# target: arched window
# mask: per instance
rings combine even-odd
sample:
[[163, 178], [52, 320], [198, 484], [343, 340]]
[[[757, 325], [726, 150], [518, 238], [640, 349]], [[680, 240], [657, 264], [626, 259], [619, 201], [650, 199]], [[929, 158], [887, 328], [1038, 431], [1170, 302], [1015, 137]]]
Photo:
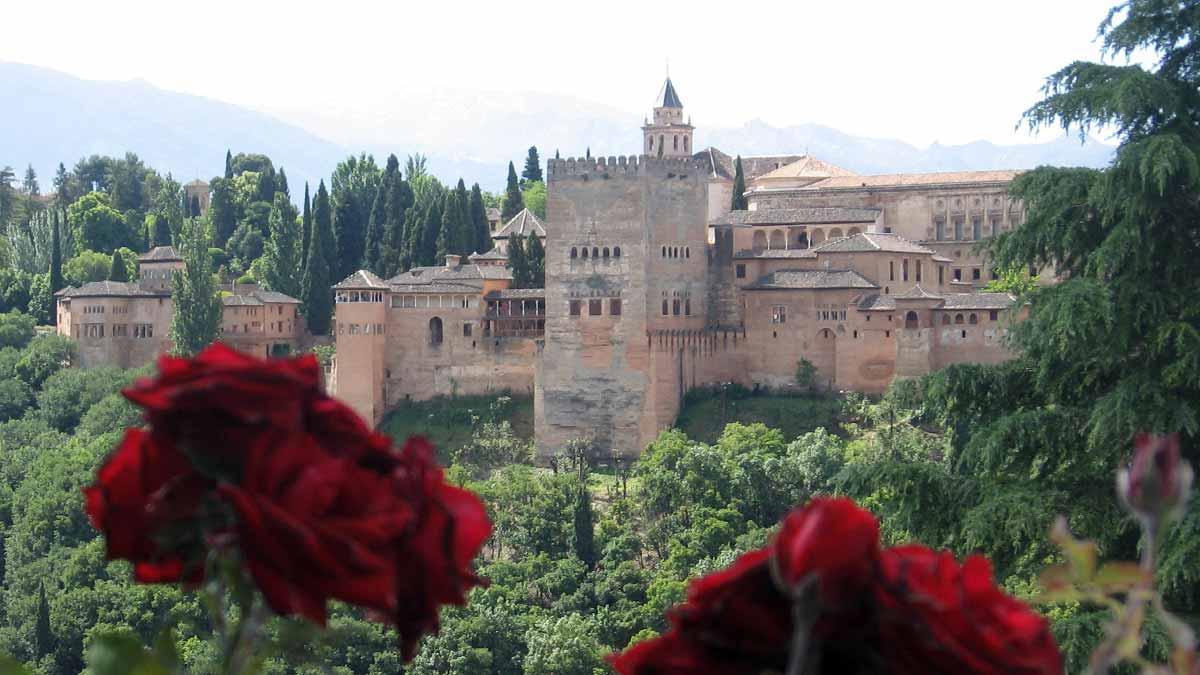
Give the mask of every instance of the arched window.
[[752, 247], [755, 252], [761, 251], [767, 247], [767, 242], [766, 233], [760, 229], [754, 232], [752, 239]]
[[686, 136], [684, 136], [683, 140], [685, 152], [689, 151], [688, 144], [689, 146], [689, 138]]
[[621, 250], [619, 246], [618, 247], [614, 247], [613, 252], [613, 258], [617, 258], [621, 257]]
[[774, 250], [785, 249], [786, 247], [786, 235], [783, 230], [775, 230], [770, 234], [769, 248]]
[[833, 228], [829, 233], [829, 238], [834, 239], [843, 238], [843, 231], [839, 228]]
[[603, 258], [608, 258], [610, 255], [610, 250], [607, 246], [602, 249], [602, 254]]
[[592, 257], [594, 258], [598, 258], [599, 256], [599, 251], [598, 247], [593, 247], [592, 250]]
[[970, 313], [968, 320], [969, 325], [978, 325], [978, 316], [974, 313]]
[[652, 152], [654, 143], [653, 142], [653, 137], [651, 136], [647, 136], [647, 148], [648, 152]]
[[907, 311], [905, 319], [905, 329], [915, 329], [919, 328], [918, 317], [916, 311]]
[[571, 247], [570, 252], [570, 259], [574, 259], [578, 257], [578, 251], [576, 247]]
[[690, 258], [690, 247], [685, 247], [684, 251], [685, 253], [685, 258], [691, 259]]
[[673, 148], [674, 150], [678, 150], [679, 146], [679, 140], [678, 135], [674, 135], [673, 138]]
[[964, 318], [962, 314], [956, 314], [954, 320], [955, 325], [960, 325], [964, 323]]
[[661, 250], [661, 257], [666, 258], [667, 256], [667, 247], [663, 246]]
[[586, 259], [587, 258], [589, 257], [589, 252], [587, 247], [583, 247], [582, 250], [582, 258]]
[[443, 343], [443, 325], [442, 320], [438, 317], [433, 317], [429, 323], [429, 329], [430, 345], [437, 346]]
[[661, 156], [661, 152], [662, 153], [664, 145], [664, 135], [660, 134], [658, 141], [658, 151]]

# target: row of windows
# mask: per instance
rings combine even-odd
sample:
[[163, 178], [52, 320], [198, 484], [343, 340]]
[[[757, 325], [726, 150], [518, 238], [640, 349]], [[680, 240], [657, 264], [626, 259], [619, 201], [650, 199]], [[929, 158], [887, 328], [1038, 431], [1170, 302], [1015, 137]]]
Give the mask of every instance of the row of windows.
[[665, 297], [662, 301], [662, 316], [692, 316], [690, 298], [686, 297], [682, 298], [676, 297], [669, 301]]
[[338, 322], [337, 327], [337, 335], [381, 335], [386, 334], [385, 324], [379, 323], [371, 323], [363, 324]]
[[145, 279], [170, 279], [175, 270], [169, 269], [142, 269], [140, 272], [140, 278]]
[[[233, 324], [228, 327], [222, 327], [222, 332], [237, 333], [243, 333], [256, 332], [262, 327], [262, 323], [258, 321], [254, 321], [249, 323]], [[271, 322], [269, 330], [280, 332], [290, 332], [292, 329], [292, 321], [280, 322]]]
[[338, 291], [335, 296], [335, 303], [359, 302], [382, 303], [384, 294], [382, 291]]
[[[74, 329], [74, 337], [80, 337], [101, 338], [105, 337], [105, 324], [77, 324]], [[153, 326], [149, 324], [133, 324], [133, 338], [153, 338]], [[117, 324], [112, 327], [111, 337], [129, 337], [129, 324]]]
[[[603, 315], [603, 299], [591, 299], [587, 301], [589, 316], [599, 316]], [[620, 316], [622, 312], [621, 298], [612, 298], [608, 300], [610, 316]], [[581, 316], [583, 300], [569, 300], [569, 316]]]
[[391, 308], [398, 308], [435, 309], [439, 308], [452, 309], [471, 309], [477, 307], [477, 300], [476, 296], [462, 295], [405, 295], [403, 296], [392, 296], [391, 301]]
[[[673, 150], [679, 150], [681, 138], [684, 152], [689, 152], [689, 137], [686, 135], [681, 136], [675, 133], [672, 137], [672, 142]], [[648, 154], [653, 154], [655, 151], [655, 140], [653, 135], [647, 135], [647, 146]], [[658, 152], [661, 154], [665, 147], [665, 135], [660, 134], [658, 138]]]
[[[960, 313], [954, 315], [953, 320], [949, 313], [943, 313], [941, 320], [942, 325], [949, 325], [952, 321], [956, 324], [961, 324], [965, 322], [971, 325], [979, 323], [978, 315], [972, 312], [967, 315]], [[847, 321], [847, 310], [816, 310], [815, 315], [815, 320], [842, 321]], [[774, 305], [771, 309], [771, 318], [770, 323], [775, 324], [785, 323], [787, 315], [787, 305]], [[997, 321], [999, 317], [998, 310], [989, 310], [989, 321]], [[917, 314], [910, 311], [906, 316], [906, 322], [917, 322]], [[871, 319], [871, 314], [866, 314], [865, 319], [868, 323]], [[886, 319], [890, 322], [893, 320], [893, 316], [889, 314]]]
[[84, 306], [84, 314], [101, 314], [105, 313], [106, 309], [104, 306]]
[[614, 247], [610, 250], [608, 246], [602, 247], [593, 246], [589, 249], [586, 245], [582, 247], [571, 247], [569, 254], [570, 259], [582, 258], [588, 259], [590, 250], [590, 257], [594, 259], [599, 258], [606, 259], [610, 257], [617, 258], [621, 257], [621, 250], [619, 246]]
[[[949, 238], [945, 219], [940, 217], [934, 219], [935, 236], [936, 240], [962, 240], [966, 239], [968, 225], [962, 217], [956, 217], [951, 219], [951, 232], [954, 236]], [[970, 221], [969, 226], [970, 239], [979, 240], [983, 238], [983, 225], [984, 221], [982, 216], [973, 216]], [[989, 219], [990, 230], [988, 234], [993, 235], [999, 234], [1002, 229], [1007, 229], [999, 216], [994, 216]], [[1015, 213], [1011, 219], [1013, 225], [1019, 224], [1019, 217]]]
[[667, 259], [690, 259], [690, 247], [684, 246], [662, 246], [660, 257]]

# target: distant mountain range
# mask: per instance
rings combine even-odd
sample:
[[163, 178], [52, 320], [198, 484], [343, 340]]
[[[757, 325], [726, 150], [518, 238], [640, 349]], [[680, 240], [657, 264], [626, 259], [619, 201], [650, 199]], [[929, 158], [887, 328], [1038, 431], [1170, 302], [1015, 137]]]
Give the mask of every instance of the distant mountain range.
[[[641, 147], [640, 118], [601, 104], [548, 94], [468, 92], [448, 89], [397, 90], [366, 100], [332, 97], [335, 102], [261, 111], [197, 96], [160, 89], [144, 81], [90, 81], [36, 66], [0, 62], [0, 88], [6, 103], [0, 107], [0, 165], [10, 164], [19, 171], [31, 163], [47, 187], [59, 161], [69, 166], [85, 155], [137, 153], [147, 164], [185, 181], [198, 177], [206, 179], [222, 171], [225, 150], [265, 153], [286, 169], [297, 197], [303, 182], [329, 176], [336, 163], [352, 152], [372, 152], [380, 163], [389, 154], [426, 153], [432, 173], [447, 181], [461, 177], [493, 191], [502, 190], [508, 160], [520, 166], [529, 145], [537, 145], [545, 159], [560, 150], [563, 156], [632, 154]], [[859, 173], [921, 172], [999, 168], [1030, 168], [1042, 164], [1101, 167], [1109, 161], [1114, 147], [1089, 138], [1086, 143], [1065, 137], [1043, 144], [999, 145], [981, 141], [962, 145], [935, 145], [922, 149], [900, 141], [853, 136], [816, 123], [778, 128], [756, 120], [735, 128], [697, 128], [696, 147], [715, 146], [733, 155], [807, 153]]]

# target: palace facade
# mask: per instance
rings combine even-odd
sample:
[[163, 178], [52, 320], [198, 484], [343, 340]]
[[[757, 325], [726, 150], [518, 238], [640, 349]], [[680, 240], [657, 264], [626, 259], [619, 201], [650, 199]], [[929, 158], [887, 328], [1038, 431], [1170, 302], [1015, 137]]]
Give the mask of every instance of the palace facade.
[[[362, 270], [335, 286], [336, 363], [329, 387], [368, 419], [377, 419], [403, 400], [510, 390], [533, 395], [538, 452], [549, 453], [573, 438], [589, 438], [600, 452], [635, 455], [677, 416], [685, 391], [732, 381], [748, 386], [796, 387], [799, 364], [811, 363], [817, 387], [879, 393], [896, 377], [915, 377], [953, 363], [1002, 361], [1010, 357], [1004, 338], [1014, 314], [1013, 297], [980, 290], [994, 277], [977, 244], [1021, 224], [1023, 208], [1007, 194], [1013, 170], [861, 176], [804, 154], [742, 158], [748, 209], [731, 212], [736, 161], [715, 148], [695, 151], [692, 125], [669, 78], [658, 106], [643, 128], [644, 144], [641, 156], [550, 160], [547, 167], [547, 217], [544, 224], [527, 212], [496, 229], [494, 250], [384, 279]], [[505, 264], [507, 237], [532, 231], [545, 238], [546, 288], [514, 289]]]

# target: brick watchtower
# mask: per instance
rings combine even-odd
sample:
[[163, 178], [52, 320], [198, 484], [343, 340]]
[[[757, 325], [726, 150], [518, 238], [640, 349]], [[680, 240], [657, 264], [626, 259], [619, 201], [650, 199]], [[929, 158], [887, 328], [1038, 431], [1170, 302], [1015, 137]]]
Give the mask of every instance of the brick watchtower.
[[684, 123], [683, 106], [669, 75], [665, 82], [659, 105], [653, 109], [653, 124], [648, 122], [642, 127], [644, 134], [644, 151], [647, 156], [660, 158], [685, 157], [691, 156], [693, 152], [692, 136], [694, 129], [690, 122]]

